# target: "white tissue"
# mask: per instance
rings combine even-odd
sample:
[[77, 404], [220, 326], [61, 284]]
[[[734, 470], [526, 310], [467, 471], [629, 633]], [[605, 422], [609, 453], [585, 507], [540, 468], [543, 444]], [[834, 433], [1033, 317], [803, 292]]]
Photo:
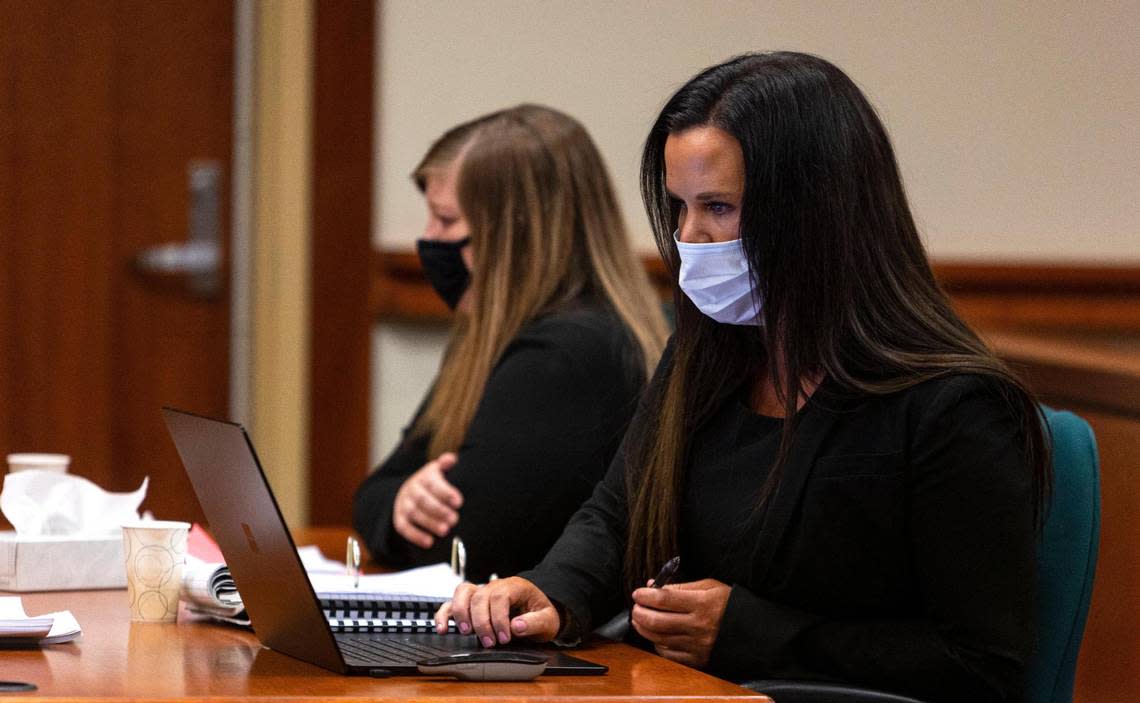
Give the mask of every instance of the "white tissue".
[[129, 493], [115, 493], [106, 491], [90, 481], [78, 476], [38, 470], [26, 470], [6, 475], [0, 495], [0, 511], [20, 535], [99, 535], [118, 534], [121, 524], [139, 520], [138, 509], [146, 494], [149, 478], [145, 478], [138, 489]]

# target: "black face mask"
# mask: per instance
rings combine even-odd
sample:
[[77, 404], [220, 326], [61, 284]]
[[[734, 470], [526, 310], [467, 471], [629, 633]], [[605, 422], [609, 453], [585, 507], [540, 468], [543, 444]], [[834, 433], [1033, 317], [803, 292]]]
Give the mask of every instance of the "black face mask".
[[458, 241], [446, 241], [421, 239], [417, 241], [417, 248], [423, 271], [436, 292], [451, 309], [455, 309], [470, 283], [470, 274], [460, 252], [470, 243], [469, 237]]

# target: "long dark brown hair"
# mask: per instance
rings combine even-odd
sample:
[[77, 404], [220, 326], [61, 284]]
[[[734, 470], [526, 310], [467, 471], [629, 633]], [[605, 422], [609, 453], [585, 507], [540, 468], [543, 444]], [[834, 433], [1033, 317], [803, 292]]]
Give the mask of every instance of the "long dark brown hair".
[[670, 97], [650, 130], [642, 155], [641, 191], [660, 252], [676, 281], [680, 263], [673, 235], [679, 214], [665, 187], [664, 147], [668, 136], [699, 126], [714, 126], [733, 136], [742, 147], [745, 170], [739, 229], [753, 278], [753, 293], [763, 305], [761, 327], [721, 325], [703, 315], [675, 285], [676, 331], [670, 368], [664, 369], [650, 390], [650, 415], [626, 449], [630, 517], [626, 561], [628, 585], [635, 586], [677, 551], [678, 510], [690, 440], [728, 394], [767, 372], [787, 417], [774, 466], [761, 492], [761, 505], [774, 494], [793, 444], [805, 379], [826, 377], [848, 392], [877, 395], [893, 393], [934, 378], [973, 373], [995, 380], [1011, 412], [1019, 419], [1025, 457], [1034, 473], [1038, 523], [1049, 484], [1049, 451], [1035, 400], [1023, 384], [954, 312], [934, 278], [906, 198], [889, 137], [871, 105], [850, 78], [826, 60], [797, 52], [746, 54], [702, 71]]

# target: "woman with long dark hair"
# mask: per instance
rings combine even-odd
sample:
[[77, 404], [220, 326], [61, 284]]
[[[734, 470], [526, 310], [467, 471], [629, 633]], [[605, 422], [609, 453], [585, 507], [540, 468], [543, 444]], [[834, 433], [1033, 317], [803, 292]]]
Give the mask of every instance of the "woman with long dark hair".
[[[533, 571], [479, 588], [464, 583], [436, 618], [454, 617], [462, 631], [474, 631], [488, 645], [518, 637], [572, 641], [628, 604], [634, 630], [663, 656], [733, 678], [807, 678], [857, 683], [934, 700], [1017, 700], [1031, 642], [1035, 536], [1049, 484], [1047, 446], [1033, 396], [954, 313], [933, 277], [909, 209], [888, 136], [869, 102], [842, 71], [822, 59], [795, 52], [743, 55], [699, 73], [668, 100], [646, 140], [642, 164], [642, 192], [662, 256], [676, 278], [677, 329], [610, 471], [542, 562]], [[673, 555], [681, 556], [681, 573], [664, 589], [644, 586]]]

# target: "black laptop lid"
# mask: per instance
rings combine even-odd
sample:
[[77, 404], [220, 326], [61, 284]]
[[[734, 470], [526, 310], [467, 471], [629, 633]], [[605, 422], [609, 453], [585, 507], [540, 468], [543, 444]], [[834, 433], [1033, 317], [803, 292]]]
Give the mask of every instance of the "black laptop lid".
[[164, 418], [213, 534], [224, 555], [260, 640], [270, 648], [341, 674], [347, 670], [268, 483], [245, 430], [237, 424], [206, 418], [170, 408], [163, 408]]

